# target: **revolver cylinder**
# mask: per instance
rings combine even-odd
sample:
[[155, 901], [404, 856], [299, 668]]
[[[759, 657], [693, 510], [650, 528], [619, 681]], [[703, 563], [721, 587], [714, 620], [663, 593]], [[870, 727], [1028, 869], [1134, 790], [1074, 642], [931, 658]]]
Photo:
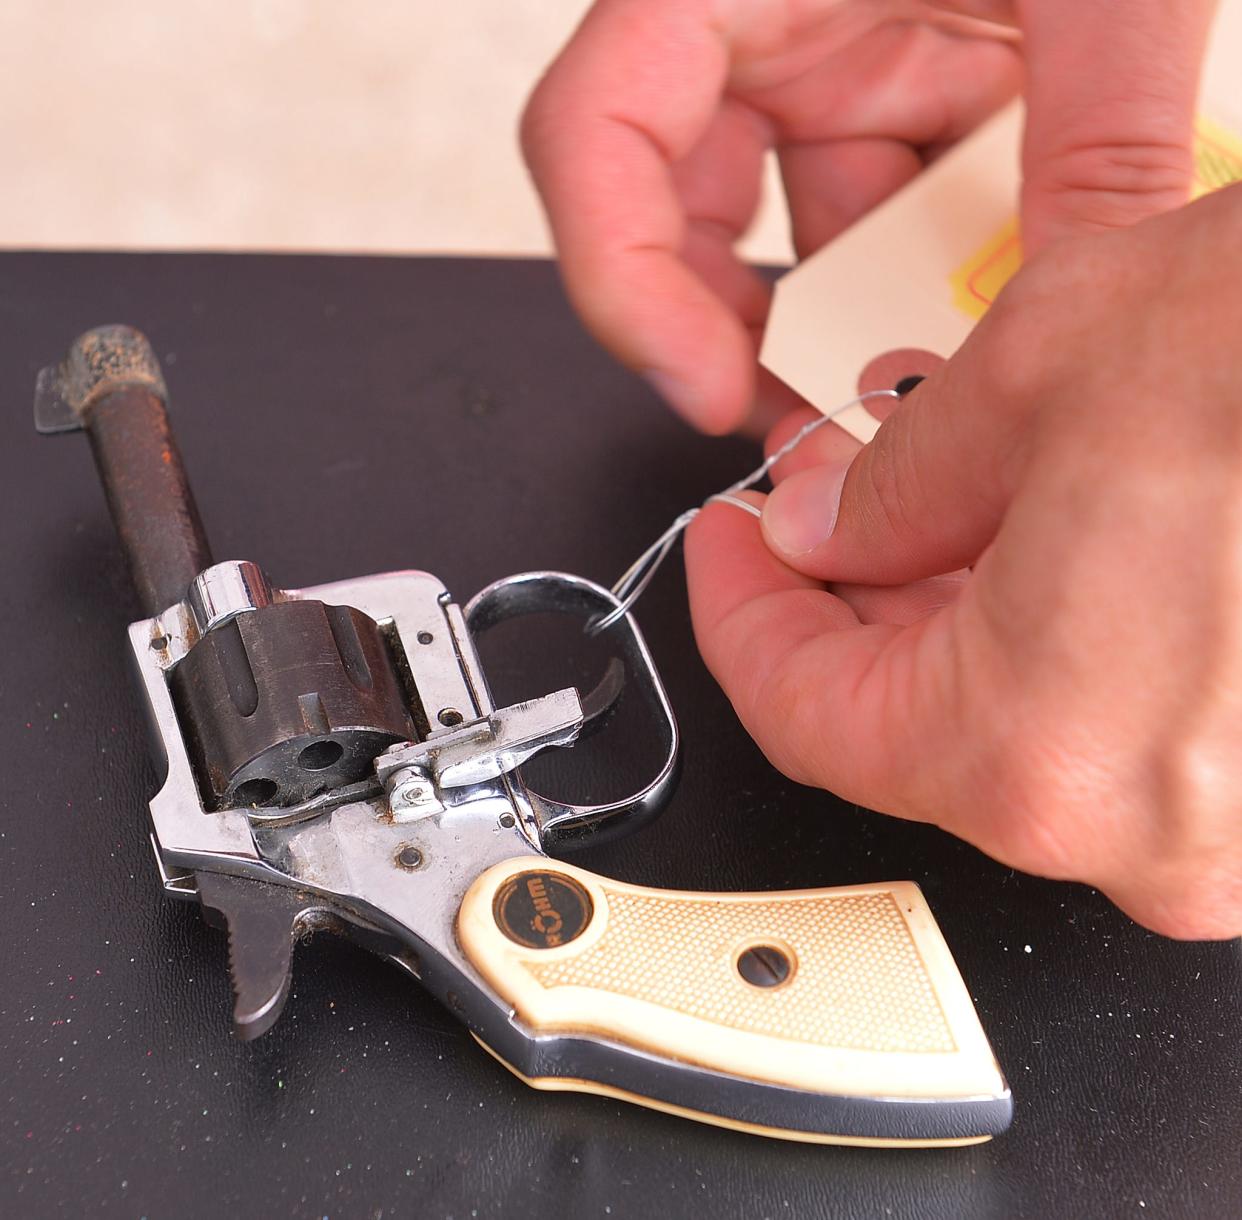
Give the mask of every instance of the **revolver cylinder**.
[[387, 643], [376, 622], [356, 609], [306, 600], [280, 602], [239, 613], [208, 630], [173, 669], [169, 683], [207, 804], [217, 808], [292, 804], [366, 777], [376, 756], [394, 742], [411, 740], [415, 730]]
[[36, 423], [45, 432], [86, 430], [98, 471], [146, 615], [155, 616], [184, 599], [193, 613], [198, 639], [170, 670], [169, 682], [204, 804], [212, 810], [247, 805], [289, 805], [365, 777], [379, 752], [416, 732], [389, 645], [376, 621], [357, 610], [308, 600], [276, 601], [259, 568], [241, 561], [212, 565], [211, 553], [167, 415], [165, 386], [157, 358], [143, 334], [127, 326], [103, 326], [79, 336], [62, 362], [41, 372], [36, 393]]

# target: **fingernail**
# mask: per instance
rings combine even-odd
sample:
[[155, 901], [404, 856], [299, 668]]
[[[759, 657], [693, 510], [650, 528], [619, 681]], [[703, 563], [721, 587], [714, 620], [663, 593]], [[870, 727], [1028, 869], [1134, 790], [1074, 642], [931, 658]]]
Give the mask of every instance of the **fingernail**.
[[836, 524], [844, 483], [848, 468], [848, 464], [838, 467], [825, 465], [794, 475], [775, 488], [769, 496], [763, 511], [762, 524], [767, 538], [778, 552], [792, 557], [803, 555], [821, 545], [831, 536]]

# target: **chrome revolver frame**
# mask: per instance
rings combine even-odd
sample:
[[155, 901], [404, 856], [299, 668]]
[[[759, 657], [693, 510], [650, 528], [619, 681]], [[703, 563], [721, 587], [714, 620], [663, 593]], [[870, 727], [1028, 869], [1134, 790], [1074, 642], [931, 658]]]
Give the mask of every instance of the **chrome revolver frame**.
[[[227, 927], [236, 1034], [256, 1038], [276, 1021], [288, 995], [295, 942], [318, 928], [343, 932], [419, 979], [486, 1047], [531, 1084], [605, 1093], [714, 1122], [788, 1138], [888, 1144], [956, 1144], [986, 1139], [1009, 1123], [1010, 1097], [931, 915], [911, 883], [776, 895], [681, 895], [626, 886], [547, 860], [549, 851], [608, 826], [631, 826], [661, 809], [675, 783], [679, 741], [671, 707], [638, 627], [610, 591], [578, 576], [538, 571], [496, 581], [460, 609], [440, 581], [424, 571], [400, 571], [299, 589], [274, 589], [258, 566], [245, 560], [213, 563], [167, 419], [162, 374], [145, 338], [128, 327], [104, 327], [79, 337], [61, 363], [39, 374], [35, 423], [44, 432], [86, 430], [146, 616], [129, 627], [129, 648], [151, 729], [161, 786], [150, 802], [152, 848], [166, 894], [199, 903], [210, 920]], [[573, 617], [585, 628], [606, 620], [613, 661], [591, 694], [567, 687], [525, 702], [497, 707], [478, 658], [476, 640], [506, 618], [550, 612]], [[588, 971], [545, 1005], [547, 990], [531, 982], [531, 957], [572, 974], [581, 949], [610, 935], [610, 967], [625, 975], [628, 951], [646, 932], [625, 926], [625, 910], [668, 911], [671, 905], [717, 939], [701, 1014], [640, 987], [615, 992]], [[659, 738], [659, 762], [638, 790], [594, 805], [563, 801], [531, 789], [520, 768], [541, 751], [567, 747], [601, 724], [620, 697], [640, 701]], [[849, 911], [862, 947], [882, 937], [910, 979], [894, 977], [853, 1013], [847, 1003], [810, 1042], [799, 1032], [826, 999], [814, 975], [852, 951], [850, 940], [826, 941], [806, 913]], [[585, 1017], [547, 1017], [565, 994], [588, 997]], [[801, 942], [785, 941], [782, 919], [806, 930]], [[478, 888], [509, 865], [495, 894]], [[877, 1043], [872, 1012], [892, 1027]]]

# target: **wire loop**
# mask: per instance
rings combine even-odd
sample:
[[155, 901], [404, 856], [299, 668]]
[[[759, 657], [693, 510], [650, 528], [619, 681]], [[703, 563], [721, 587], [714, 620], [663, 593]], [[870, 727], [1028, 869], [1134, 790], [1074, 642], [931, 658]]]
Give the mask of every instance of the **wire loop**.
[[722, 491], [709, 497], [702, 506], [690, 508], [679, 515], [651, 545], [641, 554], [612, 587], [612, 592], [621, 603], [606, 615], [589, 623], [586, 630], [592, 635], [600, 633], [628, 614], [638, 599], [647, 588], [682, 534], [706, 505], [715, 502], [726, 503], [759, 518], [762, 512], [736, 493], [750, 489], [768, 475], [772, 468], [797, 448], [806, 438], [847, 410], [879, 397], [900, 398], [900, 394], [891, 388], [864, 393], [811, 421], [749, 474]]

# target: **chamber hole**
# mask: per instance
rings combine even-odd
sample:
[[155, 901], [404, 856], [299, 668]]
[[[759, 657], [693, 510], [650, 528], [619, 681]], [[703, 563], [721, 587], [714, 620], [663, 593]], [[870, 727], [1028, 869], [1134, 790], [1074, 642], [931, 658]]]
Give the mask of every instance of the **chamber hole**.
[[323, 770], [335, 764], [343, 754], [343, 747], [336, 741], [327, 739], [313, 742], [305, 747], [298, 755], [298, 763], [304, 770]]
[[446, 708], [441, 710], [438, 716], [439, 722], [446, 727], [454, 727], [463, 723], [464, 718], [461, 712], [454, 708]]
[[234, 802], [240, 806], [261, 806], [272, 800], [277, 795], [278, 785], [272, 779], [260, 777], [245, 781], [236, 788], [234, 794]]

